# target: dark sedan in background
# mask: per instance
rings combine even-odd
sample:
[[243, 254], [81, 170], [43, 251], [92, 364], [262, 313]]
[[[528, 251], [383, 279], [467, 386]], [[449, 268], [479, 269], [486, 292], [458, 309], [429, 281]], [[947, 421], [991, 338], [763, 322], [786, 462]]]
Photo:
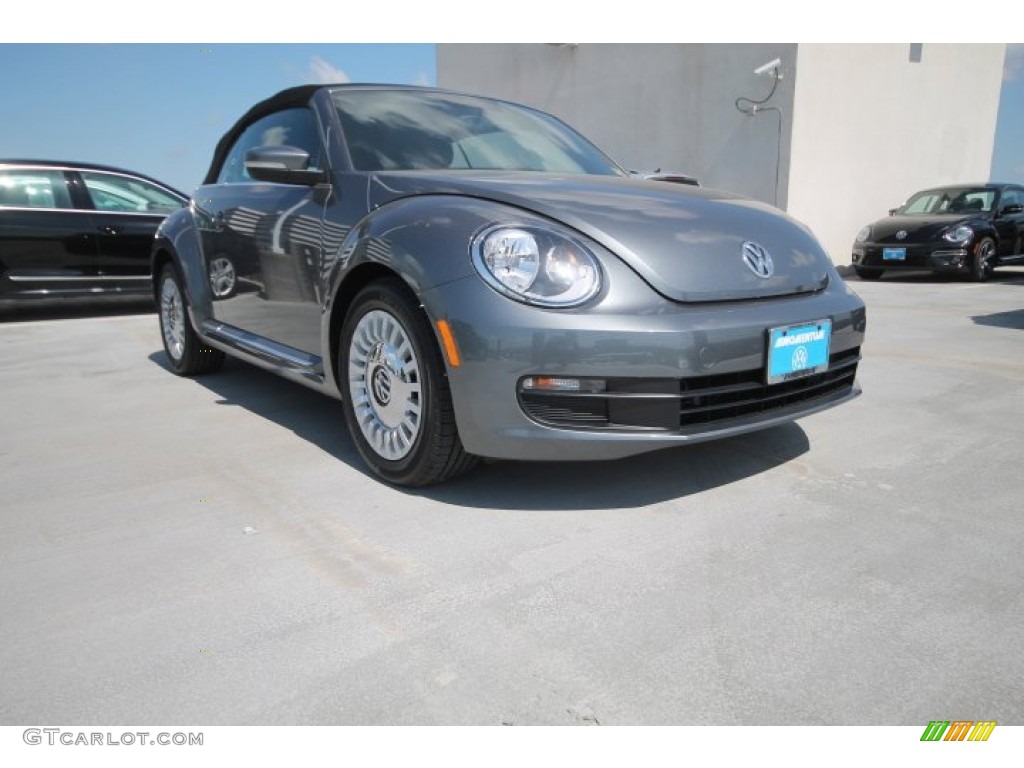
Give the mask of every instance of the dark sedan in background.
[[165, 216], [186, 204], [187, 196], [151, 178], [114, 167], [80, 163], [28, 160], [0, 160], [0, 301], [120, 295], [151, 296], [150, 255], [154, 234]]
[[1024, 263], [1024, 186], [1004, 184], [978, 184], [941, 187], [917, 192], [902, 206], [891, 211], [890, 216], [863, 227], [857, 235], [852, 251], [852, 260], [857, 275], [863, 279], [876, 279], [889, 270], [924, 270], [965, 275], [976, 281], [986, 281], [999, 264]]

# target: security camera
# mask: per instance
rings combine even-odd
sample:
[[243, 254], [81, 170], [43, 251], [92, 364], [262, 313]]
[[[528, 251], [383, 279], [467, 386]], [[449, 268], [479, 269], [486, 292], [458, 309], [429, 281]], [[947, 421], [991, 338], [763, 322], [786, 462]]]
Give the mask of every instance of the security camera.
[[781, 67], [781, 59], [777, 58], [758, 67], [754, 71], [754, 75], [761, 75], [766, 74]]

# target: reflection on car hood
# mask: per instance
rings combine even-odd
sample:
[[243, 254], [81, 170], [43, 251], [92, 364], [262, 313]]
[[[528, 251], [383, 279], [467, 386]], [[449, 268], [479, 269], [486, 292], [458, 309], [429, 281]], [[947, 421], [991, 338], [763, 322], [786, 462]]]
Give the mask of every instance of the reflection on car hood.
[[[869, 239], [873, 242], [895, 242], [914, 243], [928, 241], [938, 237], [947, 230], [961, 224], [968, 224], [975, 220], [977, 216], [965, 216], [960, 213], [950, 215], [931, 215], [927, 216], [915, 215], [910, 216], [896, 215], [881, 219], [871, 224], [871, 234]], [[900, 230], [907, 233], [904, 239], [897, 240], [896, 235]]]
[[[370, 202], [374, 207], [405, 196], [421, 194], [458, 194], [509, 204], [559, 221], [603, 245], [623, 260], [659, 292], [672, 299], [685, 302], [716, 301], [777, 296], [818, 290], [826, 286], [832, 265], [810, 232], [775, 208], [716, 190], [615, 177], [513, 172], [448, 171], [429, 172], [407, 171], [377, 173], [371, 181]], [[742, 244], [750, 239], [768, 250], [774, 262], [775, 274], [766, 280], [755, 275], [742, 259]]]

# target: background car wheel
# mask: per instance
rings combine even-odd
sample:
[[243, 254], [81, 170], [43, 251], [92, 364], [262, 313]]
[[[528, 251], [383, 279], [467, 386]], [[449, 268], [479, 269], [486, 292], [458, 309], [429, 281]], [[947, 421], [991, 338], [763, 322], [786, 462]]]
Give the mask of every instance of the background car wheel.
[[878, 280], [882, 275], [884, 270], [871, 268], [855, 267], [855, 272], [858, 277], [863, 280]]
[[215, 371], [223, 364], [224, 352], [202, 345], [189, 320], [186, 301], [180, 278], [173, 264], [166, 264], [161, 271], [158, 286], [159, 318], [161, 333], [165, 350], [172, 368], [178, 375], [194, 375]]
[[210, 261], [209, 268], [209, 277], [212, 294], [215, 300], [227, 299], [235, 294], [237, 281], [235, 268], [231, 260], [227, 256], [219, 255]]
[[994, 240], [989, 237], [983, 237], [976, 246], [971, 272], [971, 279], [978, 282], [983, 282], [988, 280], [991, 276], [994, 270], [996, 254], [996, 246]]
[[408, 486], [421, 486], [448, 480], [472, 468], [479, 460], [465, 452], [458, 435], [452, 402], [441, 354], [427, 320], [405, 286], [395, 279], [371, 283], [356, 296], [345, 319], [340, 340], [339, 377], [344, 393], [343, 408], [345, 419], [359, 453], [375, 474], [390, 482]]

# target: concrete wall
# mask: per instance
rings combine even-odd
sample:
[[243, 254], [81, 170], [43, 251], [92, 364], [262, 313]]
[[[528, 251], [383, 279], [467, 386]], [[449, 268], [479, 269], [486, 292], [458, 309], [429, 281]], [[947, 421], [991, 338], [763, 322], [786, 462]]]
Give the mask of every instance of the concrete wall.
[[989, 178], [1000, 92], [1005, 45], [947, 45], [924, 43], [919, 64], [910, 62], [910, 44], [833, 45], [827, 44], [799, 44], [788, 200], [788, 213], [810, 225], [837, 264], [849, 264], [852, 241], [861, 226], [883, 216], [917, 190], [933, 185], [962, 182], [985, 182]]
[[[706, 186], [720, 187], [785, 207], [796, 46], [791, 44], [714, 45], [585, 44], [577, 45], [519, 44], [442, 44], [437, 47], [438, 86], [499, 97], [533, 106], [556, 115], [577, 129], [626, 168], [637, 170], [674, 170], [698, 176]], [[785, 74], [771, 103], [783, 109], [780, 159], [777, 113], [765, 112], [752, 117], [739, 113], [733, 103], [738, 96], [762, 98], [771, 88], [772, 78], [752, 75], [753, 68], [780, 56]], [[781, 176], [776, 194], [776, 162]]]
[[[910, 62], [911, 44], [585, 44], [577, 45], [513, 44], [442, 44], [436, 48], [439, 86], [492, 95], [535, 106], [565, 119], [628, 169], [673, 170], [697, 175], [703, 183], [776, 204], [812, 227], [837, 264], [849, 264], [851, 243], [858, 229], [921, 188], [941, 183], [983, 181], [989, 179], [1005, 45], [923, 44], [920, 63]], [[780, 143], [777, 111], [762, 111], [751, 117], [734, 108], [736, 97], [763, 98], [771, 87], [772, 77], [753, 75], [752, 69], [777, 57], [782, 59], [782, 81], [768, 105], [778, 107], [783, 117]]]

